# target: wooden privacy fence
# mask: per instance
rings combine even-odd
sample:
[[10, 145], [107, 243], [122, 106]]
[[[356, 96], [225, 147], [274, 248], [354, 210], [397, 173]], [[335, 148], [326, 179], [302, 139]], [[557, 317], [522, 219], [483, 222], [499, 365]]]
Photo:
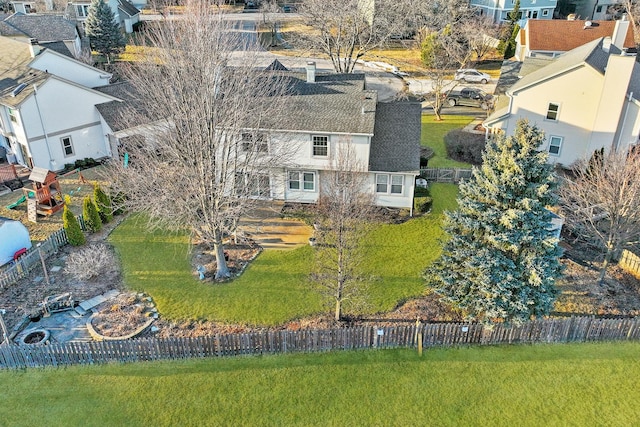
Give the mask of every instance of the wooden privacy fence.
[[[32, 247], [26, 254], [22, 256], [16, 261], [10, 265], [0, 270], [0, 289], [3, 289], [15, 283], [22, 278], [28, 275], [31, 270], [36, 266], [40, 265], [40, 252], [45, 259], [52, 254], [57, 252], [59, 248], [68, 244], [68, 238], [65, 229], [60, 229], [52, 234], [44, 241], [38, 245]], [[83, 217], [80, 214], [77, 218], [82, 230], [86, 231], [86, 229]]]
[[623, 250], [621, 258], [618, 264], [621, 268], [633, 275], [637, 278], [640, 278], [640, 259], [637, 255], [632, 252], [627, 250]]
[[147, 338], [122, 341], [76, 342], [40, 346], [28, 345], [0, 345], [0, 368], [11, 369], [35, 367], [161, 360], [300, 352], [320, 352], [336, 350], [403, 348], [416, 348], [418, 335], [421, 335], [423, 348], [433, 347], [478, 344], [484, 345], [514, 343], [554, 343], [617, 340], [640, 340], [640, 318], [618, 319], [597, 319], [589, 317], [574, 317], [565, 319], [552, 319], [532, 321], [519, 326], [509, 327], [499, 325], [489, 328], [477, 323], [447, 323], [392, 327], [362, 327], [335, 329], [290, 331], [264, 331], [240, 334], [208, 336], [193, 338]]
[[472, 170], [468, 168], [422, 168], [420, 171], [420, 176], [430, 182], [441, 182], [458, 183], [462, 179], [469, 179], [472, 175]]

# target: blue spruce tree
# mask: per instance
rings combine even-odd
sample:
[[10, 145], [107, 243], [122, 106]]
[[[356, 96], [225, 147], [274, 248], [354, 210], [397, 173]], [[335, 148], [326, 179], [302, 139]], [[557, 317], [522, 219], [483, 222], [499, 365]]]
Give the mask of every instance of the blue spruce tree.
[[90, 5], [85, 23], [85, 28], [86, 34], [89, 38], [92, 49], [103, 55], [107, 59], [107, 63], [110, 63], [111, 55], [121, 52], [126, 44], [118, 23], [116, 22], [114, 14], [109, 5], [102, 0], [92, 0]]
[[554, 193], [555, 180], [550, 166], [546, 164], [547, 153], [536, 150], [544, 141], [544, 133], [522, 120], [518, 122], [514, 136], [496, 138], [488, 142], [483, 157], [483, 166], [474, 169], [472, 179], [460, 184], [457, 210], [445, 214], [444, 230], [451, 238], [444, 244], [442, 255], [425, 273], [426, 282], [447, 302], [464, 313], [469, 319], [488, 322], [501, 321], [519, 323], [535, 316], [549, 315], [557, 294], [554, 280], [561, 275], [562, 267], [559, 261], [560, 252], [554, 232], [550, 230], [552, 214], [544, 208], [556, 204]]

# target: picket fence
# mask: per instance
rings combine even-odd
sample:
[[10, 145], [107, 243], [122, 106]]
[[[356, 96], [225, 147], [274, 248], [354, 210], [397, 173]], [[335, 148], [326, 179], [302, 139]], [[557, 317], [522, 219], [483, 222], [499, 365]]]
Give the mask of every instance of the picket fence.
[[472, 174], [472, 170], [468, 168], [422, 168], [420, 171], [420, 176], [430, 182], [440, 182], [457, 183], [461, 180], [471, 178]]
[[[44, 259], [48, 258], [51, 254], [55, 253], [62, 247], [68, 244], [68, 238], [65, 229], [60, 229], [52, 234], [44, 241], [30, 248], [28, 252], [16, 261], [0, 270], [0, 289], [3, 289], [15, 283], [22, 278], [27, 276], [33, 268], [41, 265], [41, 254]], [[81, 214], [77, 219], [83, 231], [86, 231], [86, 225]]]
[[640, 278], [640, 257], [631, 251], [624, 249], [621, 258], [618, 264], [622, 269], [628, 272], [633, 275], [637, 278]]
[[340, 350], [401, 348], [415, 348], [421, 335], [422, 348], [479, 344], [485, 345], [521, 343], [557, 343], [640, 339], [640, 318], [614, 319], [598, 319], [591, 317], [573, 317], [562, 319], [551, 319], [532, 321], [519, 326], [508, 327], [500, 324], [489, 327], [476, 323], [430, 323], [417, 326], [381, 327], [362, 327], [316, 330], [282, 331], [264, 331], [248, 333], [187, 338], [146, 338], [118, 341], [52, 343], [47, 345], [0, 345], [0, 369], [19, 369], [36, 367], [99, 364], [113, 362], [134, 362], [162, 360], [301, 352], [322, 352]]

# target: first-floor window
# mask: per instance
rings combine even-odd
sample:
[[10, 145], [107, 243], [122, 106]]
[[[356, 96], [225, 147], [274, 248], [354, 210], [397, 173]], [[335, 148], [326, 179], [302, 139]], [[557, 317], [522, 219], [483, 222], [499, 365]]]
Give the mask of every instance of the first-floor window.
[[62, 137], [61, 140], [63, 150], [65, 157], [71, 156], [74, 155], [74, 151], [71, 138], [72, 137], [68, 136], [66, 137]]
[[404, 186], [404, 175], [376, 174], [376, 193], [403, 194]]
[[551, 155], [558, 156], [560, 153], [561, 148], [563, 140], [563, 138], [561, 137], [556, 136], [550, 136], [549, 148], [548, 150]]
[[549, 10], [548, 9], [544, 9], [542, 12], [542, 16], [548, 16], [549, 12]]
[[288, 188], [292, 190], [315, 191], [315, 172], [294, 171], [290, 171], [288, 175]]

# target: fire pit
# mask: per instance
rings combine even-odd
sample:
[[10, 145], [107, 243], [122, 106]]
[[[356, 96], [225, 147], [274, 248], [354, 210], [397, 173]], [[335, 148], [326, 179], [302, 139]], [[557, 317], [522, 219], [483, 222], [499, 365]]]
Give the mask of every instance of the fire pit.
[[41, 329], [35, 329], [30, 331], [21, 339], [20, 343], [26, 345], [45, 345], [49, 342], [50, 334], [49, 330]]

